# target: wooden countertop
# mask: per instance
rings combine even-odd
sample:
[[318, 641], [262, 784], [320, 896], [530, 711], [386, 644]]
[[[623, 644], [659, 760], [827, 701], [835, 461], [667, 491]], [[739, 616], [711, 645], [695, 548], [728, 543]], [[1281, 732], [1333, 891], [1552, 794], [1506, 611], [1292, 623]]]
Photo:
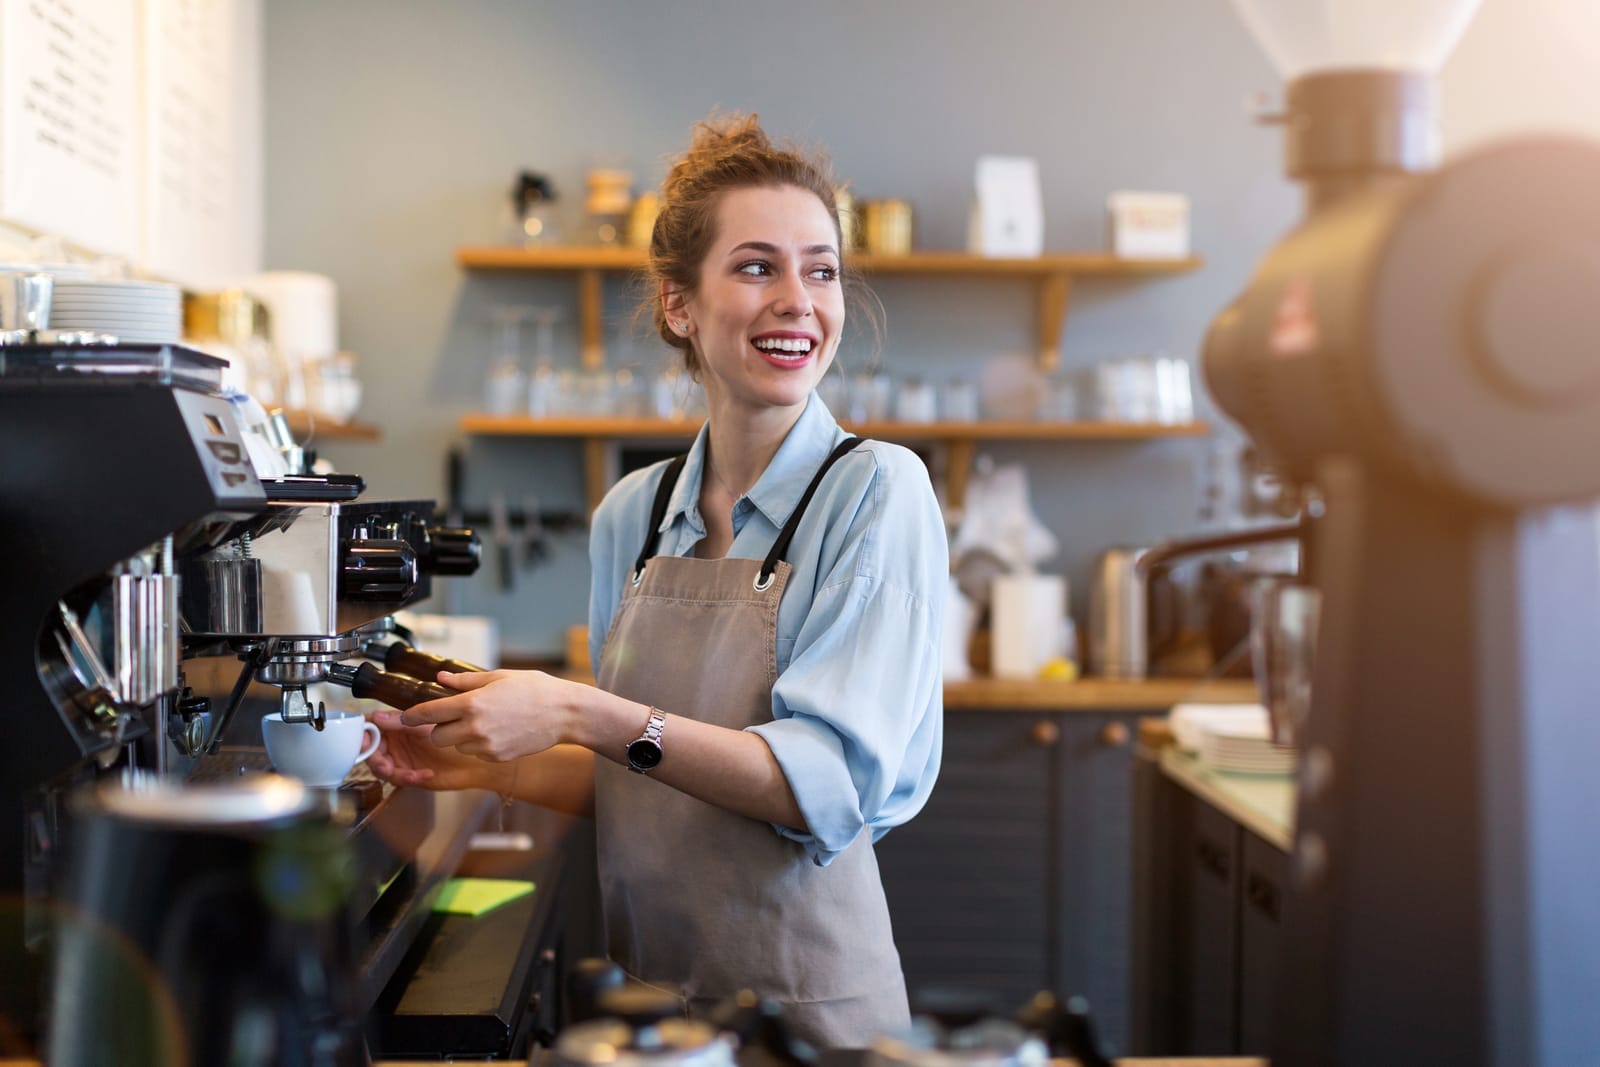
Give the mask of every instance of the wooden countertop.
[[[1268, 1059], [1244, 1057], [1168, 1058], [1136, 1058], [1117, 1058], [1112, 1062], [1123, 1067], [1270, 1067]], [[372, 1067], [437, 1067], [437, 1061], [376, 1061]], [[1079, 1060], [1057, 1059], [1050, 1062], [1056, 1067], [1078, 1067]], [[20, 1067], [39, 1067], [31, 1061], [0, 1061], [0, 1067], [10, 1067], [13, 1063]]]
[[[1165, 712], [1178, 703], [1255, 703], [1260, 699], [1253, 680], [1242, 679], [1166, 678], [1139, 680], [1117, 680], [1087, 676], [1070, 682], [978, 677], [968, 680], [944, 684], [945, 710], [1030, 712], [1079, 711]], [[509, 668], [534, 668], [587, 684], [595, 684], [588, 664], [552, 664], [545, 662], [512, 660], [503, 665]]]
[[[1268, 1059], [1242, 1057], [1170, 1058], [1137, 1058], [1117, 1058], [1112, 1062], [1123, 1067], [1270, 1067]], [[437, 1067], [438, 1061], [375, 1061], [372, 1067]], [[43, 1067], [38, 1060], [0, 1059], [0, 1067]], [[1076, 1067], [1080, 1061], [1059, 1059], [1051, 1061], [1055, 1067]]]
[[1056, 682], [978, 678], [945, 684], [945, 710], [1079, 711], [1165, 711], [1180, 703], [1255, 703], [1259, 698], [1253, 681], [1232, 679], [1165, 678], [1131, 681], [1084, 677], [1072, 682]]
[[[1127, 1067], [1270, 1067], [1267, 1059], [1243, 1057], [1170, 1058], [1117, 1058], [1113, 1063]], [[375, 1061], [372, 1067], [437, 1067], [437, 1061]], [[0, 1067], [42, 1067], [39, 1061], [20, 1059], [0, 1059]], [[1058, 1059], [1051, 1062], [1058, 1067], [1074, 1067], [1079, 1061]]]

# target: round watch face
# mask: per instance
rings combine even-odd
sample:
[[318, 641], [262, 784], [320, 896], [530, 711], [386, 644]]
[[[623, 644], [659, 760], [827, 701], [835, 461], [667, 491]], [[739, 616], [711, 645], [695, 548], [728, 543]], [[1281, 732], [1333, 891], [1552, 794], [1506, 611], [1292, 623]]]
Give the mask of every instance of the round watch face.
[[630, 743], [627, 749], [628, 762], [634, 769], [646, 771], [656, 768], [662, 760], [662, 748], [659, 743], [641, 738]]

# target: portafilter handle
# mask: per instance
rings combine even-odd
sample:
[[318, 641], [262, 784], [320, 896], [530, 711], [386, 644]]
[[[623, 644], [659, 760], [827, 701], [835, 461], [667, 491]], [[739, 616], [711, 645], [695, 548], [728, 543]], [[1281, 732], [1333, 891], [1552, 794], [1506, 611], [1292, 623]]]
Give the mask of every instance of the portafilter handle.
[[455, 695], [455, 691], [438, 684], [380, 670], [369, 661], [358, 665], [338, 663], [328, 666], [325, 681], [349, 687], [356, 698], [374, 699], [398, 709], [403, 710], [423, 702]]

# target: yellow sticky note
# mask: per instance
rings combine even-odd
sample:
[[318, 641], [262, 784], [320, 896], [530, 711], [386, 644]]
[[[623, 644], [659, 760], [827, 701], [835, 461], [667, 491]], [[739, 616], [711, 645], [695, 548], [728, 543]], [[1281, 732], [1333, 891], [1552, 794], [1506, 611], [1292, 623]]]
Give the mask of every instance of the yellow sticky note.
[[534, 882], [502, 879], [474, 878], [454, 878], [446, 882], [433, 908], [434, 912], [479, 916], [502, 905], [532, 893], [536, 887]]

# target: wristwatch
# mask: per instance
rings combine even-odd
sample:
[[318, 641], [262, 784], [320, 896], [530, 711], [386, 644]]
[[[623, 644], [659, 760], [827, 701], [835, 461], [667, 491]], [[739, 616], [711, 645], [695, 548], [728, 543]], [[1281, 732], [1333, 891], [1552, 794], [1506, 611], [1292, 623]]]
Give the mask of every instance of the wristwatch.
[[626, 754], [628, 767], [637, 773], [648, 773], [659, 766], [663, 757], [661, 738], [666, 716], [652, 706], [648, 722], [642, 735], [627, 745]]

